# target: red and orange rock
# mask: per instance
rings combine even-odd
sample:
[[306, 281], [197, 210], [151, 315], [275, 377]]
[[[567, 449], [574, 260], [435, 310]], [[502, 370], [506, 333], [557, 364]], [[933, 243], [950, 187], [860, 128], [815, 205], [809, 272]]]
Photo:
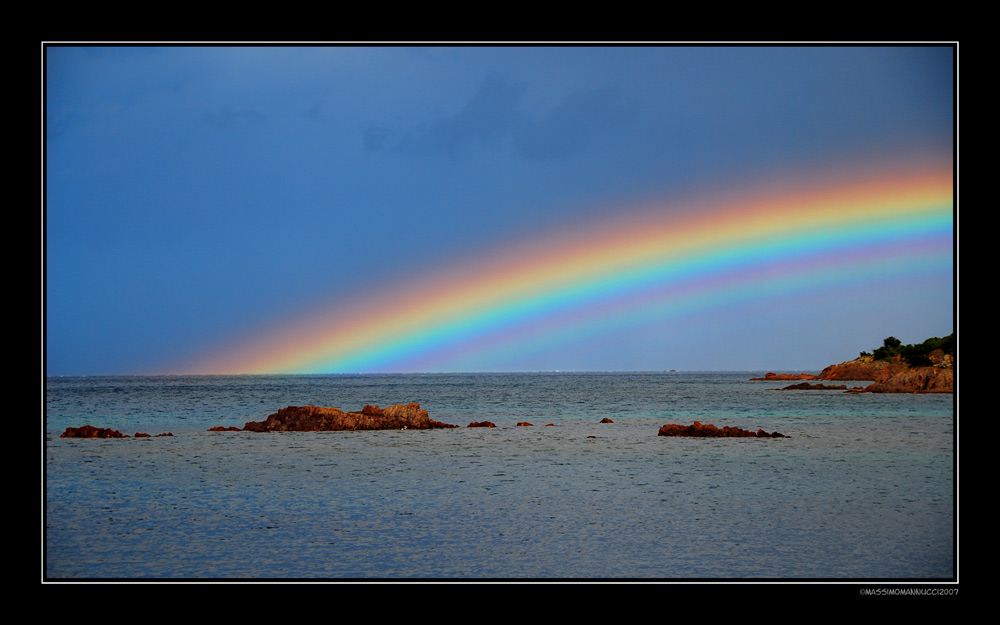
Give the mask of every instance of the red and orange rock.
[[426, 410], [421, 410], [418, 403], [410, 403], [406, 405], [395, 405], [383, 409], [376, 406], [367, 405], [359, 412], [344, 412], [337, 408], [310, 406], [299, 407], [291, 406], [280, 409], [277, 413], [270, 415], [263, 422], [247, 422], [242, 430], [253, 432], [312, 431], [389, 430], [451, 428], [458, 426], [438, 422], [430, 419]]
[[108, 428], [97, 428], [88, 424], [78, 428], [68, 427], [59, 438], [126, 438], [129, 436], [123, 434], [119, 431]]
[[[843, 380], [874, 381], [863, 391], [878, 393], [954, 393], [954, 359], [940, 350], [936, 350], [928, 355], [934, 366], [910, 366], [898, 355], [889, 361], [875, 360], [869, 355], [827, 367], [821, 372], [819, 379], [828, 380]], [[861, 392], [856, 389], [852, 389], [848, 392]]]

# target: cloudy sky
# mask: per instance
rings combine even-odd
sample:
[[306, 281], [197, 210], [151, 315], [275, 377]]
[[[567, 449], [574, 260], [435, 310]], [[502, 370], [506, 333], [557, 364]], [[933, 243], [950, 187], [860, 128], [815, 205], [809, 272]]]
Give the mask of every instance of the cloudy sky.
[[[388, 371], [818, 369], [878, 346], [889, 334], [911, 343], [954, 331], [954, 271], [951, 224], [924, 228], [911, 213], [876, 236], [858, 225], [818, 252], [813, 238], [828, 230], [818, 213], [794, 250], [768, 266], [723, 232], [746, 229], [741, 201], [782, 196], [841, 179], [844, 188], [872, 171], [952, 171], [955, 119], [954, 49], [950, 46], [884, 47], [81, 47], [52, 45], [43, 49], [45, 101], [45, 356], [48, 375], [295, 371]], [[641, 284], [623, 269], [628, 241], [649, 231], [644, 222], [677, 234], [659, 245], [680, 250], [697, 235], [712, 243], [656, 262], [658, 278]], [[542, 254], [549, 248], [572, 267], [581, 248], [597, 253], [616, 224], [630, 224], [598, 269], [562, 274], [542, 288], [553, 301], [542, 306], [539, 293], [502, 285], [540, 275], [560, 262]], [[590, 282], [602, 266], [628, 289], [592, 288], [580, 296], [561, 289]], [[697, 260], [700, 273], [681, 276], [679, 267]], [[272, 355], [279, 344], [297, 353], [284, 359]], [[468, 296], [474, 283], [495, 296]], [[722, 254], [735, 264], [708, 269]], [[791, 212], [773, 220], [776, 235]]]

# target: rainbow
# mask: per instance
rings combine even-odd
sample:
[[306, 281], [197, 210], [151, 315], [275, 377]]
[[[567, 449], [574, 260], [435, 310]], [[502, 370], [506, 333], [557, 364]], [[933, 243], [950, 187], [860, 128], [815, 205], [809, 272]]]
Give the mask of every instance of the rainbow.
[[827, 174], [689, 198], [677, 197], [630, 208], [614, 218], [579, 224], [471, 258], [433, 273], [351, 298], [346, 303], [318, 309], [261, 330], [187, 368], [194, 373], [311, 373], [448, 370], [448, 363], [472, 354], [543, 348], [609, 328], [653, 318], [661, 319], [742, 300], [871, 277], [923, 271], [954, 271], [954, 173], [949, 159], [943, 163], [871, 168], [863, 172]]

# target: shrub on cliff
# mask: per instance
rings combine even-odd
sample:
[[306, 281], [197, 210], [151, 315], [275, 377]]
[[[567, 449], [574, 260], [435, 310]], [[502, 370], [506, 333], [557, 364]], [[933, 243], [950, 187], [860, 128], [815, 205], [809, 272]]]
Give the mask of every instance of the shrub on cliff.
[[910, 344], [902, 345], [900, 340], [890, 336], [883, 341], [883, 346], [875, 350], [872, 355], [875, 360], [891, 361], [894, 357], [899, 356], [911, 366], [930, 366], [932, 362], [928, 355], [933, 351], [939, 349], [946, 354], [954, 355], [954, 333], [945, 337], [932, 337], [917, 345]]

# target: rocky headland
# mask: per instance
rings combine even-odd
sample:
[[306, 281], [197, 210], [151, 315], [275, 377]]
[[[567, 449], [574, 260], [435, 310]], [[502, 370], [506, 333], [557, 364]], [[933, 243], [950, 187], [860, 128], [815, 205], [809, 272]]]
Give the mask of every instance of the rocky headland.
[[949, 354], [931, 352], [927, 357], [932, 361], [932, 365], [914, 366], [898, 355], [888, 360], [875, 360], [871, 355], [864, 355], [854, 360], [828, 366], [820, 373], [818, 379], [825, 380], [839, 380], [872, 381], [872, 384], [864, 388], [862, 392], [885, 393], [954, 393], [954, 358]]
[[865, 388], [865, 392], [878, 393], [954, 393], [954, 370], [950, 368], [924, 367], [917, 367], [896, 374], [882, 381], [877, 381]]
[[430, 419], [426, 410], [421, 409], [418, 403], [412, 402], [405, 405], [394, 405], [383, 409], [376, 406], [366, 405], [360, 412], [345, 412], [337, 408], [310, 406], [299, 407], [291, 406], [281, 409], [260, 422], [247, 422], [242, 430], [251, 432], [328, 431], [385, 430], [405, 430], [412, 429], [421, 430], [441, 428], [455, 428], [459, 426], [442, 423]]
[[870, 381], [874, 383], [866, 387], [853, 387], [849, 389], [845, 386], [801, 383], [789, 386], [780, 390], [845, 390], [850, 393], [868, 392], [877, 393], [954, 393], [955, 342], [953, 334], [942, 338], [932, 337], [917, 345], [905, 345], [893, 337], [884, 338], [883, 345], [872, 353], [862, 352], [858, 358], [825, 367], [819, 375], [801, 374], [797, 378], [787, 374], [768, 373], [765, 378], [754, 378], [753, 380], [811, 379], [830, 380]]

